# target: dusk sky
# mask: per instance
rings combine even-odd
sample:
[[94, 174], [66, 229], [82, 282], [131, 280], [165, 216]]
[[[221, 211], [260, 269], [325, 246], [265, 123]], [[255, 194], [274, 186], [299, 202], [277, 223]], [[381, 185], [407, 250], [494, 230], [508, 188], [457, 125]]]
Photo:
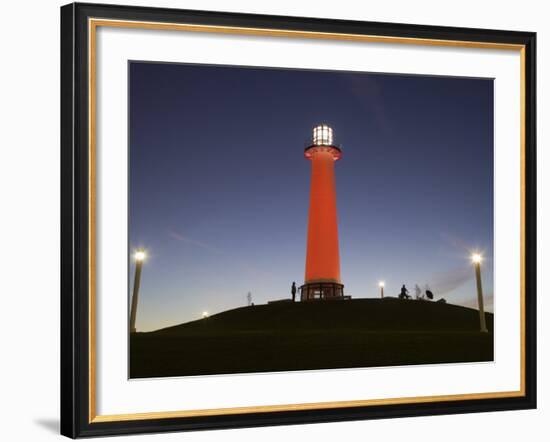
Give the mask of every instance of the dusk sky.
[[[149, 256], [143, 267], [137, 321], [138, 332], [152, 330], [200, 318], [203, 310], [212, 314], [245, 305], [247, 292], [251, 291], [254, 304], [289, 297], [292, 280], [299, 286], [304, 282], [310, 167], [302, 152], [314, 126], [325, 122], [333, 128], [336, 142], [342, 146], [342, 159], [335, 164], [336, 176], [341, 275], [346, 294], [354, 298], [379, 297], [378, 280], [386, 281], [385, 295], [396, 296], [404, 283], [414, 296], [414, 284], [431, 287], [436, 299], [477, 308], [474, 273], [469, 257], [473, 249], [483, 252], [482, 274], [487, 310], [493, 312], [493, 80], [307, 70], [296, 70], [130, 62], [130, 165], [129, 252], [144, 246]], [[133, 285], [134, 264], [131, 260], [129, 280]]]

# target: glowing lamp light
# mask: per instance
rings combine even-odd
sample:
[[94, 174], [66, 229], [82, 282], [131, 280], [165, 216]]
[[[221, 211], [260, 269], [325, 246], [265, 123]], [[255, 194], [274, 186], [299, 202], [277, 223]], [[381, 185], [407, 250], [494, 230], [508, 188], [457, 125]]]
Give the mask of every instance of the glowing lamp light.
[[474, 264], [478, 264], [481, 263], [483, 258], [482, 257], [479, 253], [474, 253], [473, 255], [472, 253], [471, 259]]
[[139, 262], [141, 262], [145, 260], [147, 256], [146, 252], [142, 249], [138, 249], [134, 254], [134, 259]]
[[333, 132], [332, 128], [327, 125], [323, 124], [317, 126], [313, 128], [313, 144], [319, 146], [333, 146]]
[[383, 281], [379, 281], [378, 286], [379, 284], [379, 287], [383, 288], [385, 286], [385, 282]]

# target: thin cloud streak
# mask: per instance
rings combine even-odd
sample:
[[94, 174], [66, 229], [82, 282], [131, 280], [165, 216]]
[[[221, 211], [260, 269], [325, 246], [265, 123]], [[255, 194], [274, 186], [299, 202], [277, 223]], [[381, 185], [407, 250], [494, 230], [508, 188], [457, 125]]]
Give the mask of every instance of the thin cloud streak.
[[191, 238], [182, 235], [171, 230], [168, 233], [170, 237], [179, 241], [187, 243], [213, 252], [223, 254], [223, 251], [217, 248], [203, 242], [195, 240]]
[[473, 273], [472, 269], [466, 268], [457, 268], [449, 271], [437, 274], [433, 277], [430, 285], [438, 295], [444, 295], [458, 288], [467, 282], [473, 280]]
[[201, 241], [190, 238], [172, 230], [169, 230], [168, 233], [170, 237], [178, 241], [183, 242], [208, 251], [228, 259], [232, 262], [238, 264], [242, 269], [264, 277], [274, 278], [274, 275], [256, 267], [247, 262], [240, 260], [236, 260], [229, 252]]

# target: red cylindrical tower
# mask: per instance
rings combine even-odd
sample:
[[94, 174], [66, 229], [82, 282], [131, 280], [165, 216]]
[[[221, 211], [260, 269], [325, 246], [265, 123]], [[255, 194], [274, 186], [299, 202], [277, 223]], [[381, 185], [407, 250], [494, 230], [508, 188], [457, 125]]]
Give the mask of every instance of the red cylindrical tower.
[[334, 164], [341, 156], [341, 149], [333, 143], [333, 130], [328, 125], [322, 124], [313, 128], [313, 141], [305, 150], [305, 157], [311, 161], [312, 165], [310, 198], [305, 277], [305, 281], [301, 289], [301, 301], [319, 299], [334, 299], [343, 298], [343, 285], [340, 278], [339, 251]]

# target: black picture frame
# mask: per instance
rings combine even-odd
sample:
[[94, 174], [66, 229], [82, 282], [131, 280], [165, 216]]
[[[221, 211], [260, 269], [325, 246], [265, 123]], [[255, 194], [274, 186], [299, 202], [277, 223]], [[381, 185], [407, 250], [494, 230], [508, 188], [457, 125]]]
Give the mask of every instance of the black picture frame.
[[[174, 9], [72, 3], [61, 8], [61, 434], [72, 438], [94, 436], [245, 427], [433, 415], [536, 408], [536, 33], [338, 20], [214, 12]], [[524, 396], [360, 406], [288, 411], [256, 412], [212, 416], [152, 418], [103, 422], [90, 420], [90, 342], [89, 267], [90, 246], [87, 234], [90, 222], [88, 169], [90, 164], [88, 152], [89, 126], [89, 69], [88, 19], [93, 18], [170, 23], [180, 23], [262, 29], [276, 29], [322, 33], [334, 33], [452, 41], [522, 45], [524, 53], [524, 192], [524, 314]]]

